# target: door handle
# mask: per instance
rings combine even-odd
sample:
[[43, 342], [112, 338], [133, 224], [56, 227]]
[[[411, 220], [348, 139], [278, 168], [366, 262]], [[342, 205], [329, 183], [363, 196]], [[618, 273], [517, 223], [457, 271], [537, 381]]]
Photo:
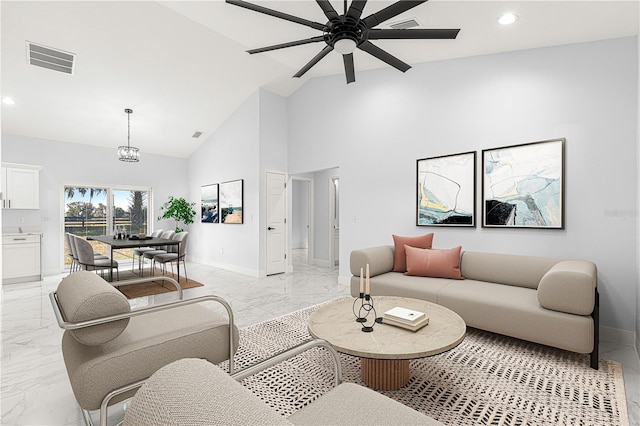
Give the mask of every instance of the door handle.
[[275, 228], [269, 226], [267, 229], [268, 230], [274, 230]]

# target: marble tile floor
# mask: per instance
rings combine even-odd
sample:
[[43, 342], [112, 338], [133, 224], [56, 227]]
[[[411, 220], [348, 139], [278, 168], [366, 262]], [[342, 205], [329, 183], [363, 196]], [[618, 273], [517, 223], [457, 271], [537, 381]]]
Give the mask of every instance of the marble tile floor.
[[[64, 275], [46, 277], [44, 281], [3, 286], [1, 305], [2, 361], [0, 378], [2, 425], [84, 425], [80, 410], [76, 404], [67, 378], [60, 349], [62, 331], [56, 324], [48, 297]], [[187, 263], [189, 276], [202, 283], [203, 287], [185, 290], [185, 297], [193, 297], [203, 294], [216, 294], [228, 300], [233, 308], [237, 326], [242, 327], [288, 313], [321, 302], [349, 294], [348, 287], [338, 283], [337, 272], [306, 264], [303, 250], [294, 254], [294, 272], [262, 278], [256, 278], [194, 263]], [[640, 426], [640, 368], [637, 355], [631, 345], [626, 346], [602, 339], [600, 356], [623, 363], [628, 408], [631, 426]], [[137, 306], [171, 299], [171, 293], [137, 299], [133, 304]], [[110, 424], [116, 424], [122, 415], [122, 406], [110, 410]]]

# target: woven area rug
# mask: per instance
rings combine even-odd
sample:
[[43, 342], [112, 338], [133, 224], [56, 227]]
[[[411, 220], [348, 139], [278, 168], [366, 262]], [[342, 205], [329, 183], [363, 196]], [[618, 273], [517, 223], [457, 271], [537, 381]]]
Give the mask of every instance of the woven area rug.
[[[600, 359], [599, 371], [589, 368], [589, 357], [474, 329], [469, 327], [466, 338], [459, 346], [443, 354], [411, 361], [411, 379], [405, 387], [396, 391], [381, 391], [381, 393], [448, 425], [628, 425], [623, 377], [621, 365], [614, 361]], [[315, 348], [244, 380], [244, 385], [282, 415], [286, 417], [332, 388], [333, 368], [329, 356], [324, 349]], [[236, 369], [240, 369], [310, 338], [307, 329], [308, 318], [318, 305], [242, 329], [239, 349], [236, 356]], [[359, 372], [360, 358], [342, 354], [343, 381], [362, 384]]]
[[[159, 280], [151, 282], [139, 284], [134, 284], [127, 286], [123, 286], [118, 288], [128, 299], [170, 292], [177, 291], [176, 287], [170, 283]], [[180, 279], [180, 284], [183, 290], [185, 289], [202, 286], [203, 284], [190, 279], [187, 281], [182, 273]], [[120, 271], [120, 281], [143, 278], [141, 276], [129, 271]], [[166, 276], [177, 279], [177, 275], [167, 272]], [[162, 276], [161, 272], [156, 272], [154, 276]], [[117, 286], [117, 280], [112, 285]]]

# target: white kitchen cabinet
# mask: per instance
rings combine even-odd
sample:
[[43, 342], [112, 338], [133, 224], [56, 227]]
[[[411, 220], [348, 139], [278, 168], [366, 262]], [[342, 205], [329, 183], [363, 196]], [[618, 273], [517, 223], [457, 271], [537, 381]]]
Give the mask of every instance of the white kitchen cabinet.
[[15, 234], [3, 234], [2, 269], [3, 284], [40, 280], [42, 279], [41, 268], [41, 235], [36, 233]]
[[7, 163], [3, 163], [0, 179], [2, 179], [2, 207], [8, 209], [39, 209], [39, 176], [40, 166], [26, 165]]

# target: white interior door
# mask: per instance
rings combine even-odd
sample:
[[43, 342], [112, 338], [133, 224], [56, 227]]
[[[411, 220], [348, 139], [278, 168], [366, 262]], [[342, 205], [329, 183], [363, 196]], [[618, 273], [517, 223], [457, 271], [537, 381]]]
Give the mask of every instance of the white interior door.
[[271, 275], [286, 272], [286, 266], [285, 211], [285, 177], [284, 173], [272, 172], [267, 172], [266, 177], [266, 198], [267, 202], [266, 223], [267, 227], [266, 232], [266, 275]]

